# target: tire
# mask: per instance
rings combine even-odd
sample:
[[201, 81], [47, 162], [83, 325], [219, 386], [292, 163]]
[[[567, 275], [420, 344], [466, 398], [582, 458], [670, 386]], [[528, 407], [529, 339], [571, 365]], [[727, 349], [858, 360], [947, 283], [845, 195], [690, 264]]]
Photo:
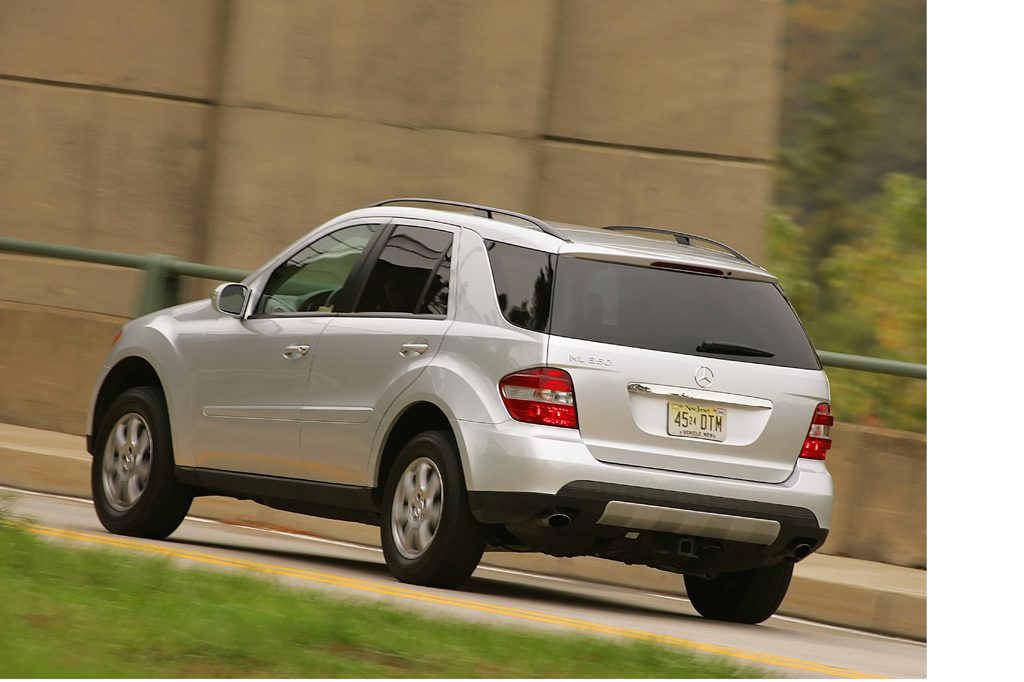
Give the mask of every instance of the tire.
[[435, 587], [456, 587], [470, 577], [480, 561], [487, 539], [486, 527], [475, 519], [471, 513], [454, 436], [448, 431], [426, 431], [412, 438], [404, 447], [389, 473], [382, 500], [381, 542], [387, 567], [402, 582]]
[[103, 419], [97, 434], [98, 452], [93, 459], [91, 480], [95, 511], [103, 526], [112, 533], [155, 539], [164, 539], [179, 526], [187, 513], [193, 496], [174, 476], [174, 461], [167, 410], [162, 393], [153, 387], [136, 387], [123, 392], [113, 403]]
[[690, 575], [683, 576], [687, 594], [695, 609], [705, 618], [739, 623], [756, 624], [764, 621], [776, 612], [787, 592], [793, 572], [793, 562], [785, 561], [778, 564], [739, 572], [723, 573], [711, 579]]

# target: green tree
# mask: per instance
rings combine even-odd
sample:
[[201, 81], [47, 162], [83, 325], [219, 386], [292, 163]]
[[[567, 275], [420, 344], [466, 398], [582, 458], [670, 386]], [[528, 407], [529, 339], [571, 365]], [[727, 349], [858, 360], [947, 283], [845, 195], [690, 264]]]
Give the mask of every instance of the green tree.
[[[780, 159], [776, 203], [779, 208], [769, 221], [768, 258], [819, 349], [925, 363], [926, 353], [926, 230], [925, 141], [926, 43], [925, 0], [787, 0], [785, 12], [787, 27], [782, 99]], [[841, 420], [923, 430], [926, 423], [925, 381], [830, 369], [834, 411]]]
[[782, 203], [808, 231], [810, 272], [820, 286], [823, 282], [817, 275], [817, 270], [835, 247], [848, 241], [857, 232], [850, 213], [849, 184], [861, 143], [871, 129], [873, 118], [872, 102], [867, 92], [866, 79], [862, 74], [851, 73], [831, 77], [813, 95], [813, 109], [801, 115], [802, 125], [793, 146], [780, 152], [781, 178], [778, 195]]
[[[768, 245], [768, 259], [805, 323], [816, 346], [820, 349], [926, 363], [926, 181], [906, 175], [892, 174], [885, 178], [882, 192], [851, 212], [862, 227], [862, 234], [836, 249], [821, 265], [817, 273], [833, 295], [827, 306], [823, 305], [801, 248], [793, 244], [801, 240], [803, 228], [779, 213], [771, 218]], [[829, 369], [835, 414], [843, 421], [921, 431], [926, 427], [926, 382], [874, 374]]]
[[886, 174], [900, 173], [921, 177], [926, 177], [926, 0], [789, 0], [786, 5], [786, 37], [782, 90], [781, 141], [784, 148], [791, 148], [803, 130], [802, 115], [814, 107], [813, 95], [832, 75], [856, 72], [865, 75], [867, 91], [876, 111], [875, 124], [859, 145], [860, 153], [850, 172], [850, 199], [855, 202], [878, 194]]

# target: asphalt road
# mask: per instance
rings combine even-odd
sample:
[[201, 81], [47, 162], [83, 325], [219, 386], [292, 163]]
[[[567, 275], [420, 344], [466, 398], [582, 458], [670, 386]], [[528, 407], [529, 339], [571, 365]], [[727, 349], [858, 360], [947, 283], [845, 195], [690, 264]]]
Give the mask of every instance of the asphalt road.
[[186, 564], [256, 572], [293, 585], [334, 593], [341, 598], [383, 599], [397, 606], [444, 616], [508, 626], [542, 628], [557, 632], [659, 641], [663, 644], [727, 657], [739, 663], [762, 666], [779, 676], [809, 678], [924, 677], [926, 673], [926, 644], [776, 616], [757, 626], [727, 624], [701, 619], [685, 598], [482, 566], [460, 591], [404, 585], [390, 575], [377, 548], [280, 532], [236, 526], [189, 517], [167, 541], [151, 541], [110, 535], [97, 521], [90, 501], [12, 490], [15, 514], [32, 519], [32, 529], [43, 537], [92, 546], [111, 546], [126, 551], [163, 555]]

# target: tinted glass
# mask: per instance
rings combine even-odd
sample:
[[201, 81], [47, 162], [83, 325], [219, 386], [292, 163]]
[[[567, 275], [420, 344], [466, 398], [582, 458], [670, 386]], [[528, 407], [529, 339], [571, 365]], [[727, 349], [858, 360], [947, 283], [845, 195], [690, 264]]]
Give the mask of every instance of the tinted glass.
[[429, 314], [446, 314], [452, 233], [440, 230], [400, 225], [393, 231], [374, 266], [356, 307], [356, 312], [387, 312]]
[[552, 284], [554, 273], [554, 255], [543, 252], [497, 242], [488, 242], [487, 246], [499, 307], [505, 318], [514, 325], [536, 331], [547, 331], [550, 313]]
[[298, 312], [332, 312], [334, 304], [363, 252], [379, 225], [356, 225], [343, 228], [314, 241], [294, 254], [271, 274], [256, 309], [257, 314], [284, 314]]
[[[817, 357], [797, 317], [780, 290], [772, 283], [699, 275], [675, 271], [563, 257], [558, 262], [551, 332], [556, 335], [632, 347], [741, 361], [810, 369], [819, 369]], [[712, 343], [744, 346], [772, 353], [772, 357], [752, 356], [740, 353], [698, 351], [697, 346]]]
[[451, 257], [451, 249], [449, 248], [437, 269], [425, 293], [422, 307], [417, 308], [417, 313], [447, 315]]

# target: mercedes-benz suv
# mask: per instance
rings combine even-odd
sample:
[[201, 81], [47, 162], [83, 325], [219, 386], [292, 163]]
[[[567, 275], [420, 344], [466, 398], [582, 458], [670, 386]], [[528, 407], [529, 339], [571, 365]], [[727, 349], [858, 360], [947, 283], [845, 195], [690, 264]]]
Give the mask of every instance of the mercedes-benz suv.
[[125, 325], [98, 377], [87, 427], [96, 513], [113, 533], [161, 538], [176, 530], [196, 495], [224, 495], [320, 517], [379, 524], [386, 565], [401, 581], [455, 587], [472, 573], [485, 551], [540, 551], [555, 556], [588, 555], [680, 573], [693, 606], [705, 617], [756, 624], [775, 612], [787, 591], [794, 564], [822, 545], [832, 506], [832, 481], [823, 461], [830, 444], [829, 388], [815, 351], [776, 278], [731, 248], [704, 237], [648, 227], [583, 228], [472, 204], [422, 199], [396, 199], [341, 215], [301, 238], [240, 283], [221, 284], [211, 298], [152, 313]]

